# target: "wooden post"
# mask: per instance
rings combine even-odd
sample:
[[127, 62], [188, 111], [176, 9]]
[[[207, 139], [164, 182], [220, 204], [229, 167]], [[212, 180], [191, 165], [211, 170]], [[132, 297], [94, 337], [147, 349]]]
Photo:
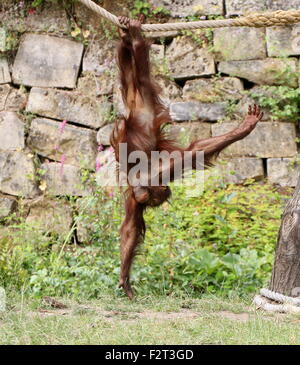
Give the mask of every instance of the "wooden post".
[[300, 296], [300, 175], [292, 198], [288, 202], [284, 211], [279, 232], [274, 264], [270, 286], [270, 290], [289, 296], [295, 297]]

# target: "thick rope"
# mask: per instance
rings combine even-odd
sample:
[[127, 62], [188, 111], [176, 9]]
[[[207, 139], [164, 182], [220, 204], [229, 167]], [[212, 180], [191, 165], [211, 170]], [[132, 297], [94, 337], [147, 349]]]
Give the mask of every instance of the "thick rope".
[[300, 307], [298, 307], [288, 303], [286, 304], [278, 304], [269, 303], [266, 298], [260, 295], [256, 295], [253, 301], [256, 306], [258, 309], [262, 309], [268, 312], [290, 313], [300, 313]]
[[[288, 296], [272, 291], [268, 289], [260, 289], [260, 295], [255, 295], [253, 302], [257, 307], [266, 311], [285, 313], [300, 313], [300, 299]], [[277, 303], [270, 303], [267, 299], [272, 300]]]
[[261, 295], [265, 297], [280, 303], [289, 303], [298, 306], [300, 306], [300, 299], [298, 298], [287, 296], [284, 295], [270, 290], [268, 289], [261, 289], [260, 292]]
[[[259, 27], [282, 26], [290, 24], [294, 24], [300, 22], [300, 10], [291, 10], [289, 11], [278, 11], [274, 12], [258, 13], [239, 18], [219, 20], [210, 20], [187, 22], [170, 23], [160, 24], [142, 24], [142, 31], [161, 31], [184, 30], [204, 28], [236, 27], [244, 26], [253, 27]], [[109, 20], [119, 27], [124, 28], [124, 26], [119, 23], [118, 17], [112, 14], [92, 1], [90, 0], [77, 0], [101, 16]]]

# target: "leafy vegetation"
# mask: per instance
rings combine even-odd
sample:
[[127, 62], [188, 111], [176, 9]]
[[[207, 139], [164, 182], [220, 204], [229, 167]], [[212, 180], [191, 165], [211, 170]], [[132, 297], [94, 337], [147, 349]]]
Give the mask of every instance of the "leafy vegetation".
[[140, 0], [135, 0], [133, 4], [133, 7], [131, 11], [131, 15], [134, 17], [135, 17], [141, 14], [145, 15], [147, 18], [150, 14], [151, 10], [151, 5], [149, 2]]
[[[199, 47], [204, 48], [208, 48], [209, 52], [213, 50], [213, 30], [212, 28], [209, 28], [205, 29], [200, 29], [186, 30], [182, 30], [181, 33], [182, 35], [190, 37]], [[190, 22], [197, 21], [201, 20], [201, 16], [197, 15], [193, 15], [191, 16], [187, 16], [186, 19]]]
[[9, 53], [11, 52], [15, 52], [17, 49], [19, 45], [19, 41], [20, 35], [18, 32], [8, 31], [6, 32], [5, 45], [5, 52]]
[[33, 6], [31, 7], [37, 7], [41, 5], [44, 1], [45, 0], [34, 0], [31, 5]]
[[250, 96], [254, 98], [261, 107], [265, 108], [270, 111], [271, 115], [274, 120], [280, 120], [294, 122], [298, 121], [299, 117], [300, 97], [300, 88], [295, 89], [284, 86], [263, 86], [259, 92], [258, 91], [250, 92]]
[[144, 15], [147, 18], [153, 18], [157, 19], [166, 17], [170, 15], [170, 13], [167, 9], [162, 6], [157, 7], [153, 7], [148, 1], [140, 0], [134, 0], [133, 5], [130, 13], [131, 17], [136, 17], [140, 15]]
[[191, 38], [197, 45], [198, 46], [202, 48], [206, 48], [210, 51], [214, 50], [213, 49], [213, 32], [211, 28], [203, 30], [204, 29], [188, 30], [182, 30], [181, 33], [183, 35]]
[[[141, 246], [135, 262], [132, 277], [135, 288], [139, 295], [152, 293], [156, 294], [187, 293], [194, 295], [204, 292], [229, 294], [233, 292], [243, 294], [255, 291], [268, 281], [273, 261], [273, 255], [284, 198], [269, 185], [251, 184], [246, 187], [230, 186], [217, 188], [212, 183], [200, 198], [187, 198], [183, 187], [175, 187], [172, 201], [158, 209], [148, 211], [146, 217], [149, 228], [146, 235], [145, 243]], [[45, 295], [71, 295], [75, 297], [96, 298], [104, 291], [121, 293], [116, 289], [119, 271], [119, 241], [118, 230], [121, 220], [120, 198], [117, 193], [111, 197], [100, 192], [92, 196], [83, 198], [74, 204], [77, 214], [70, 234], [64, 237], [42, 231], [36, 227], [25, 223], [24, 218], [14, 215], [7, 219], [4, 226], [0, 227], [0, 285], [21, 289], [34, 294], [39, 297]], [[69, 244], [75, 231], [80, 229], [86, 230], [89, 245]]]

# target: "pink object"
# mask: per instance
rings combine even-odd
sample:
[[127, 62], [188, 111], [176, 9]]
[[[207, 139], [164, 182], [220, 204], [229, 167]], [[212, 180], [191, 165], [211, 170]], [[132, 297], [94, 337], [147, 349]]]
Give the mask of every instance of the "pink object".
[[97, 151], [100, 152], [104, 150], [104, 148], [102, 144], [101, 144], [99, 145], [98, 146]]
[[66, 125], [67, 124], [67, 120], [63, 120], [60, 125], [59, 128], [61, 133], [63, 133]]
[[100, 162], [101, 161], [96, 160], [96, 172], [98, 172], [102, 166]]
[[61, 177], [63, 175], [64, 165], [66, 161], [66, 156], [64, 153], [61, 158], [60, 167], [60, 173]]

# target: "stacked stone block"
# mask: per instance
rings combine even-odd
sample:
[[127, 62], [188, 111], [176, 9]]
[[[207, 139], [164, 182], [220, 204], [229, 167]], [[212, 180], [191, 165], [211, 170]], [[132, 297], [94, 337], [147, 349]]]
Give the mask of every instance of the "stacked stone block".
[[[14, 22], [4, 14], [0, 14], [0, 220], [16, 209], [16, 201], [20, 196], [30, 200], [46, 195], [59, 196], [73, 195], [80, 197], [89, 194], [89, 188], [82, 183], [81, 169], [87, 170], [94, 176], [97, 158], [102, 170], [95, 179], [102, 184], [107, 171], [111, 170], [112, 162], [109, 137], [116, 117], [124, 113], [115, 55], [115, 41], [105, 38], [103, 34], [91, 35], [85, 44], [75, 40], [70, 36], [63, 11], [56, 7], [52, 11], [47, 9], [47, 14], [31, 14], [16, 25], [23, 21], [25, 27], [15, 56], [6, 51], [9, 28], [14, 29]], [[215, 29], [210, 45], [179, 32], [160, 32], [157, 36], [150, 34], [154, 42], [150, 50], [154, 76], [162, 90], [162, 99], [169, 107], [174, 123], [168, 130], [183, 144], [188, 144], [196, 138], [208, 138], [225, 133], [237, 126], [253, 99], [247, 94], [248, 90], [264, 94], [263, 85], [286, 86], [296, 89], [299, 85], [300, 28], [297, 24], [285, 27], [257, 28], [240, 27]], [[217, 168], [217, 173], [223, 175], [228, 182], [241, 184], [249, 178], [259, 180], [267, 177], [271, 183], [283, 186], [295, 186], [299, 170], [297, 162], [297, 123], [284, 120], [274, 122], [269, 110], [265, 110], [264, 119], [250, 136], [226, 149], [220, 156], [223, 161]], [[300, 0], [287, 1], [255, 0], [194, 0], [184, 1], [150, 0], [153, 6], [164, 6], [174, 18], [197, 15], [205, 19], [211, 15], [228, 17], [270, 10], [300, 9]], [[40, 210], [57, 206], [48, 198], [28, 211], [28, 220], [34, 220]], [[77, 18], [88, 19], [81, 6], [76, 6]], [[230, 114], [229, 109], [232, 104], [238, 105], [237, 112]], [[68, 226], [71, 224], [70, 211], [66, 209]], [[205, 33], [197, 32], [199, 39], [205, 38]], [[58, 209], [64, 212], [64, 204], [58, 203]]]

